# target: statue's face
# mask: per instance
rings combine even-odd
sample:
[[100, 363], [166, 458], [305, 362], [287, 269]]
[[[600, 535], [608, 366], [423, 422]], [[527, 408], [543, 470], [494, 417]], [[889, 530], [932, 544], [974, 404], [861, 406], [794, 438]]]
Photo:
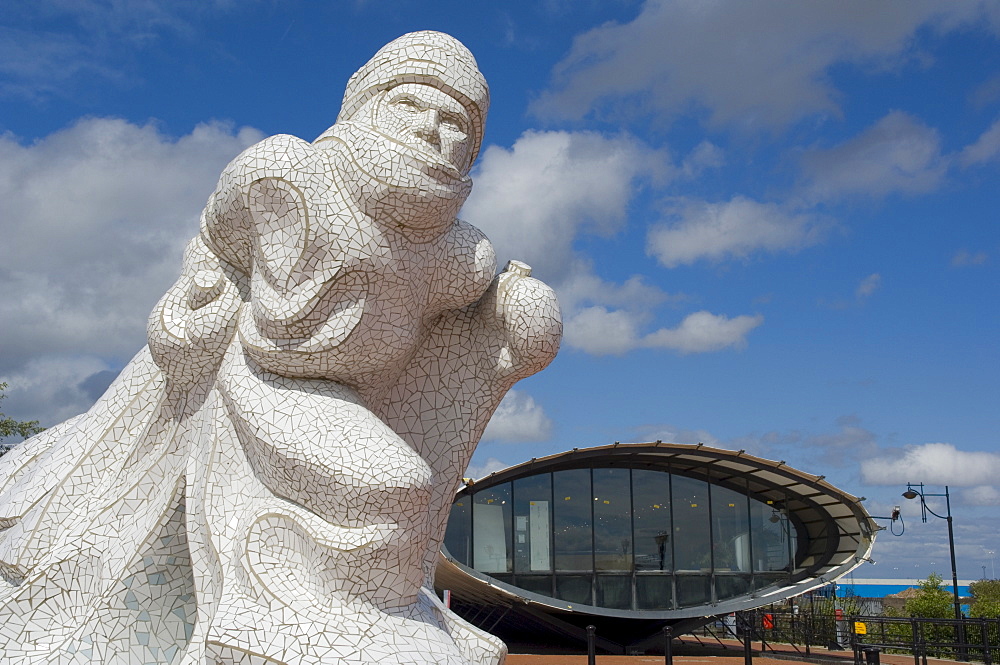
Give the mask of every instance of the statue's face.
[[425, 84], [407, 83], [395, 87], [386, 92], [374, 110], [373, 122], [380, 132], [425, 154], [435, 161], [442, 159], [464, 175], [472, 165], [468, 163], [472, 149], [471, 122], [467, 112], [461, 103], [440, 90]]

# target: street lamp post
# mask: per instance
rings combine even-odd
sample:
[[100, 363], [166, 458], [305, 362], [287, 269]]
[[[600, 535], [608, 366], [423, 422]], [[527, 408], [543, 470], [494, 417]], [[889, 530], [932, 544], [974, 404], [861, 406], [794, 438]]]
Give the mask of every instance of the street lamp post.
[[[943, 494], [937, 493], [928, 493], [924, 491], [924, 484], [915, 485], [907, 482], [907, 490], [901, 495], [906, 499], [911, 500], [919, 497], [922, 514], [922, 522], [927, 523], [927, 513], [947, 521], [952, 572], [954, 607], [954, 614], [961, 635], [960, 639], [964, 642], [964, 628], [960, 597], [958, 590], [957, 572], [952, 515], [950, 511], [950, 498], [947, 485]], [[937, 497], [944, 497], [946, 501], [946, 516], [939, 515], [927, 506], [925, 499], [926, 496]], [[964, 655], [964, 647], [960, 652], [960, 656]], [[968, 660], [963, 656], [961, 660]]]

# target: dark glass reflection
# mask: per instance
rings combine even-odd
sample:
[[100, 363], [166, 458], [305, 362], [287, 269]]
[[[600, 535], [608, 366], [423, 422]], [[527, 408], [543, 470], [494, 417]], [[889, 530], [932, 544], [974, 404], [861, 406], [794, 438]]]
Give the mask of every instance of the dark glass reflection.
[[522, 574], [541, 573], [550, 573], [552, 569], [552, 554], [551, 550], [552, 530], [552, 490], [550, 473], [516, 479], [513, 483], [514, 505], [513, 523], [514, 529], [514, 569], [520, 579]]
[[593, 547], [591, 473], [591, 469], [574, 469], [562, 471], [558, 471], [552, 474], [554, 502], [553, 508], [555, 569], [559, 572], [589, 572], [593, 570]]
[[632, 577], [628, 575], [612, 575], [599, 573], [596, 577], [596, 605], [616, 609], [632, 609]]
[[677, 602], [679, 607], [688, 607], [709, 604], [711, 601], [711, 578], [707, 575], [690, 575], [685, 574], [676, 576], [677, 596]]
[[556, 592], [556, 598], [573, 603], [588, 604], [592, 604], [592, 575], [558, 574], [555, 576]]
[[518, 574], [516, 578], [516, 586], [527, 591], [546, 596], [553, 596], [553, 578], [551, 574], [539, 575], [534, 575]]
[[446, 530], [444, 543], [447, 550], [456, 560], [465, 565], [470, 565], [471, 555], [471, 498], [467, 496], [458, 499], [452, 506]]
[[476, 492], [473, 496], [473, 568], [485, 573], [493, 574], [511, 572], [512, 568], [512, 558], [510, 549], [511, 535], [511, 483], [505, 483]]
[[[666, 610], [703, 605], [747, 595], [754, 590], [788, 582], [796, 545], [796, 532], [784, 509], [785, 499], [760, 500], [740, 491], [738, 484], [726, 486], [661, 470], [617, 468], [565, 469], [521, 478], [460, 497], [454, 503], [445, 536], [445, 546], [457, 561], [524, 590], [570, 602], [626, 610]], [[735, 479], [718, 477], [714, 482], [731, 483]]]
[[[675, 568], [678, 571], [700, 571], [709, 572], [711, 568], [711, 554], [708, 484], [702, 480], [675, 475], [672, 481], [672, 502]], [[681, 602], [679, 593], [677, 602]]]
[[751, 580], [749, 575], [736, 575], [720, 574], [715, 577], [716, 592], [717, 600], [720, 601], [748, 594], [751, 590]]
[[786, 515], [778, 503], [770, 502], [751, 501], [751, 513], [750, 518], [753, 537], [753, 572], [766, 572], [789, 571], [791, 544], [789, 536], [792, 527]]
[[713, 485], [711, 492], [713, 559], [715, 572], [742, 572], [747, 573], [751, 572], [750, 553], [750, 538], [748, 500], [746, 495], [725, 487]]
[[670, 474], [659, 471], [640, 469], [632, 469], [633, 490], [635, 569], [643, 571], [672, 571], [670, 499]]
[[758, 573], [753, 576], [753, 588], [756, 590], [763, 589], [772, 586], [779, 586], [788, 582], [788, 574], [770, 574]]
[[673, 576], [661, 574], [642, 575], [636, 575], [636, 608], [640, 610], [669, 610], [674, 608], [673, 601]]
[[630, 469], [626, 468], [593, 469], [594, 521], [594, 555], [596, 571], [630, 572], [632, 568], [632, 515], [630, 491]]

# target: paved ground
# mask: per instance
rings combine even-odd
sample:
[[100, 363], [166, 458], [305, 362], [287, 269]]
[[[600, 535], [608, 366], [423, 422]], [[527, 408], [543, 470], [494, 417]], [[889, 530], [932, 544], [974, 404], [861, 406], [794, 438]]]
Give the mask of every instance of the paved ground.
[[[587, 665], [587, 655], [537, 655], [511, 654], [506, 661], [506, 665]], [[664, 656], [629, 656], [597, 655], [596, 660], [597, 665], [664, 665]], [[674, 658], [674, 665], [743, 665], [743, 657], [715, 656], [696, 657], [690, 656], [679, 656]], [[781, 660], [765, 657], [754, 657], [754, 665], [789, 665], [789, 660]]]
[[[853, 655], [851, 651], [832, 651], [821, 648], [812, 648], [810, 656], [799, 652], [793, 647], [781, 644], [770, 647], [779, 652], [776, 657], [761, 655], [755, 650], [753, 654], [753, 665], [825, 665], [853, 665]], [[674, 665], [744, 665], [743, 653], [738, 644], [733, 641], [731, 654], [721, 655], [697, 655], [698, 646], [689, 643], [680, 648], [685, 654], [673, 656]], [[505, 665], [587, 665], [587, 655], [562, 655], [510, 654]], [[596, 665], [664, 665], [664, 656], [632, 656], [596, 655]], [[914, 658], [908, 655], [880, 654], [881, 665], [914, 665]], [[955, 661], [928, 658], [927, 665], [956, 665]], [[755, 643], [755, 649], [760, 643]]]

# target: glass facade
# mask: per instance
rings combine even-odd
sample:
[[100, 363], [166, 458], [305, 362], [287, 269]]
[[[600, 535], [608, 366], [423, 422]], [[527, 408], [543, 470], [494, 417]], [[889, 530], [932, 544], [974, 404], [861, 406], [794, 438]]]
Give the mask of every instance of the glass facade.
[[659, 469], [618, 467], [566, 469], [532, 475], [462, 494], [454, 503], [445, 538], [446, 551], [459, 562], [518, 588], [569, 602], [623, 610], [670, 610], [713, 603], [750, 594], [755, 590], [788, 581], [795, 568], [797, 540], [795, 525], [782, 509], [784, 499], [750, 497], [741, 478], [699, 478]]

